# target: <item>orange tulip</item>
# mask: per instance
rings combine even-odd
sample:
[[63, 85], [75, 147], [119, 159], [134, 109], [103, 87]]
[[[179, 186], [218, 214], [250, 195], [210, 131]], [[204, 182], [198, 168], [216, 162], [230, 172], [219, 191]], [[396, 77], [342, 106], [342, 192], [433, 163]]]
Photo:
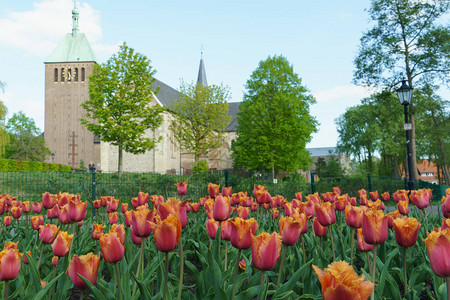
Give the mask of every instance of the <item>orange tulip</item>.
[[326, 226], [322, 226], [319, 221], [318, 221], [316, 217], [314, 217], [313, 222], [313, 229], [315, 234], [320, 237], [325, 236], [327, 233], [327, 228]]
[[336, 197], [335, 206], [335, 208], [339, 211], [344, 211], [346, 207], [347, 205], [348, 207], [348, 196], [346, 193], [345, 195], [341, 195]]
[[429, 206], [429, 202], [431, 199], [431, 193], [426, 189], [423, 189], [419, 190], [411, 191], [410, 198], [411, 201], [417, 208], [422, 209], [423, 209]]
[[168, 252], [174, 250], [177, 246], [180, 240], [181, 236], [181, 232], [182, 228], [181, 223], [177, 215], [171, 214], [164, 220], [160, 220], [157, 217], [157, 224], [153, 225], [154, 231], [154, 239], [156, 247], [159, 251], [164, 252]]
[[6, 202], [5, 198], [0, 198], [0, 215], [4, 214], [6, 209]]
[[408, 191], [404, 190], [397, 190], [397, 191], [393, 193], [393, 197], [394, 201], [398, 203], [400, 201], [407, 201], [409, 200], [408, 195]]
[[409, 206], [407, 201], [399, 201], [397, 205], [398, 205], [398, 210], [401, 214], [406, 215], [409, 213]]
[[232, 188], [231, 186], [229, 187], [222, 187], [222, 196], [227, 197], [231, 197], [232, 195]]
[[49, 209], [53, 208], [53, 207], [57, 202], [57, 195], [53, 195], [47, 192], [44, 192], [42, 196], [42, 206], [43, 204], [44, 208]]
[[402, 217], [404, 218], [398, 218], [393, 221], [396, 240], [399, 245], [405, 247], [409, 247], [413, 246], [416, 242], [419, 229], [421, 224], [414, 218]]
[[398, 210], [393, 211], [395, 212], [390, 212], [390, 213], [386, 215], [388, 220], [388, 227], [391, 228], [394, 226], [393, 221], [396, 219], [401, 217], [401, 215]]
[[10, 212], [13, 218], [17, 219], [21, 217], [22, 213], [22, 209], [21, 207], [13, 206], [12, 208], [11, 206]]
[[155, 210], [151, 210], [146, 209], [146, 210], [133, 211], [132, 214], [132, 226], [134, 233], [137, 237], [145, 238], [149, 236], [153, 231], [151, 224], [147, 221], [153, 222], [155, 213]]
[[210, 197], [213, 198], [217, 196], [218, 195], [219, 195], [220, 188], [220, 184], [218, 185], [211, 183], [209, 183], [208, 186], [208, 192]]
[[0, 280], [3, 281], [12, 280], [17, 277], [21, 267], [21, 260], [22, 254], [16, 249], [5, 249], [0, 252]]
[[228, 219], [230, 215], [231, 211], [231, 205], [230, 198], [219, 195], [219, 196], [216, 197], [213, 208], [213, 218], [218, 221], [224, 221]]
[[380, 244], [384, 242], [387, 238], [388, 232], [388, 223], [387, 216], [380, 210], [369, 209], [364, 212], [363, 217], [363, 221], [362, 228], [364, 239], [368, 244]]
[[116, 212], [112, 212], [108, 214], [108, 219], [110, 224], [116, 224], [118, 221], [118, 213]]
[[87, 202], [75, 202], [71, 199], [68, 203], [68, 215], [69, 219], [73, 222], [78, 222], [82, 220], [86, 217], [87, 209]]
[[177, 187], [177, 191], [178, 195], [186, 195], [187, 191], [187, 189], [188, 183], [186, 182], [180, 182], [174, 185], [178, 186]]
[[62, 257], [67, 255], [69, 251], [71, 241], [74, 235], [74, 234], [69, 235], [67, 232], [61, 231], [60, 231], [54, 241], [52, 245], [52, 249], [55, 256]]
[[115, 232], [113, 233], [117, 233], [120, 239], [120, 240], [123, 244], [125, 243], [126, 235], [125, 229], [123, 224], [113, 224], [110, 229], [109, 232], [110, 233]]
[[44, 225], [41, 225], [39, 231], [39, 239], [45, 244], [52, 244], [56, 237], [60, 228], [57, 226], [53, 224], [48, 224]]
[[5, 241], [5, 244], [3, 250], [16, 249], [18, 249], [18, 243], [20, 242], [17, 242]]
[[243, 250], [247, 249], [251, 247], [251, 239], [252, 235], [256, 233], [258, 225], [255, 219], [253, 218], [247, 220], [237, 217], [228, 221], [228, 224], [230, 224], [230, 241], [233, 247]]
[[441, 277], [446, 278], [450, 277], [450, 228], [447, 228], [438, 232], [434, 231], [428, 233], [427, 237], [424, 241], [427, 247], [430, 262], [433, 272], [437, 275]]
[[212, 239], [216, 239], [215, 238], [219, 225], [219, 221], [217, 221], [213, 219], [208, 219], [206, 223], [206, 228], [208, 236]]
[[123, 259], [125, 248], [124, 244], [121, 242], [119, 234], [116, 232], [109, 231], [111, 232], [106, 234], [101, 234], [100, 239], [100, 245], [104, 260], [109, 263], [115, 263]]
[[192, 211], [193, 212], [195, 213], [199, 211], [200, 205], [197, 201], [196, 203], [189, 203], [190, 206]]
[[187, 216], [186, 207], [188, 203], [189, 200], [181, 201], [175, 198], [170, 198], [165, 202], [163, 202], [159, 204], [157, 209], [158, 213], [162, 220], [166, 219], [170, 214], [174, 214], [177, 215], [181, 223], [183, 229], [187, 224]]
[[373, 191], [375, 192], [369, 192], [369, 193], [371, 200], [375, 201], [379, 199], [379, 195], [378, 191]]
[[271, 211], [271, 215], [273, 219], [278, 219], [279, 215], [279, 212], [277, 208], [275, 207], [276, 208], [272, 208]]
[[317, 219], [322, 226], [328, 226], [336, 222], [336, 216], [335, 211], [333, 207], [333, 204], [329, 202], [325, 202], [321, 204], [315, 204], [315, 214], [317, 218]]
[[279, 227], [280, 233], [282, 237], [282, 242], [284, 245], [291, 246], [296, 244], [300, 235], [303, 225], [300, 220], [301, 219], [291, 217], [287, 217], [281, 216], [279, 222]]
[[142, 238], [138, 237], [134, 234], [134, 232], [132, 228], [132, 225], [130, 229], [130, 233], [132, 242], [136, 245], [141, 245], [142, 241]]
[[128, 205], [129, 207], [128, 203], [122, 203], [121, 205], [121, 209], [122, 213], [126, 213], [124, 212], [128, 211]]
[[384, 194], [383, 192], [381, 196], [383, 200], [384, 201], [389, 201], [390, 199], [390, 197], [389, 192], [384, 192]]
[[333, 187], [333, 192], [338, 195], [341, 195], [341, 191], [340, 187]]
[[31, 222], [31, 226], [33, 230], [39, 230], [39, 227], [44, 224], [43, 216], [37, 215], [39, 216], [32, 216], [30, 220]]
[[296, 193], [295, 194], [295, 198], [301, 202], [303, 197], [302, 194], [302, 192], [298, 192]]
[[102, 233], [103, 233], [103, 229], [105, 228], [105, 225], [101, 224], [93, 224], [93, 230], [91, 234], [91, 237], [95, 240], [99, 240]]
[[88, 279], [91, 283], [95, 285], [97, 280], [98, 270], [99, 265], [100, 261], [100, 256], [91, 253], [87, 253], [89, 254], [79, 256], [75, 254], [70, 262], [70, 263], [66, 273], [71, 279], [76, 287], [83, 289], [87, 288], [87, 285], [83, 281], [77, 274], [77, 273]]
[[362, 230], [362, 228], [358, 228], [357, 231], [357, 247], [358, 251], [363, 252], [373, 251], [373, 245], [368, 244], [365, 242]]
[[256, 202], [260, 204], [266, 203], [270, 203], [272, 198], [269, 192], [264, 189], [256, 191], [255, 199], [256, 197]]
[[22, 211], [25, 213], [29, 213], [31, 210], [31, 205], [29, 201], [26, 201], [22, 202]]
[[148, 203], [149, 195], [150, 194], [146, 193], [140, 191], [138, 194], [137, 198], [138, 204], [138, 206], [140, 206]]
[[56, 267], [58, 263], [59, 259], [59, 257], [57, 256], [53, 256], [51, 262], [52, 266]]
[[322, 295], [324, 300], [339, 299], [343, 299], [364, 300], [369, 298], [374, 289], [374, 284], [369, 281], [364, 281], [364, 274], [359, 278], [353, 267], [344, 261], [338, 261], [331, 264], [323, 271], [313, 264], [312, 266], [315, 272], [318, 277], [322, 287]]
[[362, 222], [364, 210], [363, 207], [349, 206], [348, 205], [345, 209], [345, 216], [346, 222], [349, 227], [355, 228], [359, 228], [362, 226]]
[[252, 263], [258, 270], [265, 271], [272, 270], [275, 266], [280, 256], [281, 246], [282, 242], [282, 238], [279, 234], [275, 232], [271, 234], [264, 232], [256, 236], [252, 236], [251, 249], [252, 247]]

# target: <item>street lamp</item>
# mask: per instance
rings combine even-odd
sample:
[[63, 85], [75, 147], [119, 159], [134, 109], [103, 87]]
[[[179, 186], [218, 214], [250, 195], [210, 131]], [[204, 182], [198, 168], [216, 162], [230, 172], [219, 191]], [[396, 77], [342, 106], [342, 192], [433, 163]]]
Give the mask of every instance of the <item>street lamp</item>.
[[53, 162], [54, 164], [55, 153], [51, 153], [52, 164]]
[[402, 86], [398, 89], [396, 91], [401, 104], [404, 106], [404, 110], [405, 120], [404, 128], [406, 135], [407, 154], [408, 172], [409, 176], [408, 185], [408, 190], [414, 190], [414, 184], [412, 168], [411, 144], [410, 141], [410, 133], [409, 133], [412, 129], [412, 124], [408, 122], [408, 109], [407, 107], [411, 102], [413, 88], [407, 85], [406, 80], [402, 80]]

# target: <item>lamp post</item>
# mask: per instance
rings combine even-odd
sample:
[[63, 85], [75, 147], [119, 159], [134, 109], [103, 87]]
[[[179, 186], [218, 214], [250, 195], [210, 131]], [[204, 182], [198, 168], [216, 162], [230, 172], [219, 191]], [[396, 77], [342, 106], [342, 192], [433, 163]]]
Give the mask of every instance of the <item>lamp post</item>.
[[55, 153], [51, 153], [52, 164], [53, 162], [54, 164]]
[[407, 85], [406, 80], [402, 80], [402, 86], [398, 89], [396, 91], [399, 98], [400, 102], [404, 107], [405, 123], [404, 128], [406, 135], [407, 156], [408, 170], [409, 179], [408, 180], [408, 190], [414, 190], [414, 185], [415, 183], [413, 179], [412, 170], [412, 158], [411, 153], [410, 132], [412, 129], [412, 124], [408, 122], [408, 106], [411, 102], [413, 88]]

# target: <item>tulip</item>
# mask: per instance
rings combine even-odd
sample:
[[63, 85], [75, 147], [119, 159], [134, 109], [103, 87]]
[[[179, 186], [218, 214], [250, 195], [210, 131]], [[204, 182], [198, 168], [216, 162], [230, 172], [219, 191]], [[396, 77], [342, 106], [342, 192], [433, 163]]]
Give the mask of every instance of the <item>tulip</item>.
[[132, 224], [132, 219], [133, 211], [129, 210], [131, 211], [126, 211], [124, 214], [125, 225], [128, 227], [130, 227]]
[[258, 203], [257, 202], [253, 202], [251, 206], [250, 207], [251, 211], [256, 211], [258, 208]]
[[396, 211], [392, 212], [391, 211], [388, 215], [387, 213], [388, 225], [389, 226], [387, 227], [392, 228], [394, 225], [393, 221], [396, 219], [401, 217], [401, 215], [397, 209]]
[[13, 280], [17, 277], [21, 267], [21, 260], [22, 254], [16, 249], [5, 249], [0, 252], [0, 280], [3, 281]]
[[369, 193], [371, 200], [375, 201], [379, 199], [379, 195], [378, 191], [373, 191], [375, 192], [369, 192]]
[[251, 239], [252, 235], [256, 233], [258, 225], [255, 219], [253, 218], [245, 220], [238, 217], [228, 221], [228, 224], [230, 224], [230, 241], [233, 247], [238, 249], [243, 250], [247, 249], [251, 247]]
[[264, 190], [259, 190], [256, 192], [255, 199], [256, 197], [256, 202], [260, 204], [266, 203], [270, 203], [272, 198], [268, 191]]
[[119, 199], [115, 199], [113, 197], [109, 203], [108, 201], [107, 208], [107, 212], [109, 213], [114, 212], [118, 210], [119, 203]]
[[228, 197], [224, 197], [220, 195], [216, 197], [213, 208], [213, 218], [218, 221], [224, 221], [228, 219], [230, 215], [231, 211], [231, 205], [230, 200]]
[[252, 236], [251, 244], [252, 252], [252, 263], [258, 270], [265, 271], [272, 270], [277, 263], [280, 256], [281, 246], [282, 242], [282, 238], [279, 234], [275, 232], [271, 234], [264, 232], [256, 236]]
[[53, 208], [57, 201], [57, 199], [56, 195], [53, 195], [47, 192], [44, 192], [42, 196], [42, 206], [43, 204], [44, 208], [49, 209]]
[[222, 222], [221, 227], [221, 239], [226, 241], [230, 241], [231, 235], [231, 225], [229, 222], [230, 219], [227, 220]]
[[125, 242], [126, 236], [125, 229], [123, 224], [113, 224], [110, 229], [109, 233], [113, 233], [111, 232], [117, 233], [123, 245]]
[[132, 207], [135, 209], [139, 206], [138, 202], [137, 197], [133, 197], [131, 200]]
[[138, 202], [138, 206], [140, 206], [148, 203], [149, 195], [150, 194], [146, 193], [140, 191], [138, 194], [137, 198]]
[[186, 182], [180, 182], [174, 185], [178, 186], [177, 187], [177, 191], [178, 195], [183, 196], [181, 195], [186, 195], [187, 191], [187, 189], [188, 183]]
[[10, 216], [5, 216], [3, 219], [3, 225], [6, 227], [10, 225], [11, 223], [12, 217]]
[[291, 246], [296, 244], [300, 235], [303, 225], [299, 218], [287, 217], [281, 216], [279, 222], [279, 226], [280, 234], [282, 237], [282, 243], [287, 246]]
[[401, 246], [405, 247], [409, 247], [413, 246], [416, 242], [419, 228], [420, 228], [420, 223], [414, 218], [402, 217], [404, 218], [398, 218], [393, 221], [394, 225], [394, 230], [397, 243]]
[[45, 244], [52, 244], [54, 241], [57, 235], [60, 228], [60, 227], [57, 226], [53, 224], [47, 224], [45, 225], [41, 225], [39, 231], [39, 239]]
[[3, 250], [16, 249], [18, 249], [18, 243], [20, 242], [17, 242], [5, 241], [5, 244]]
[[11, 208], [10, 212], [13, 218], [17, 219], [21, 217], [22, 213], [22, 209], [23, 208], [14, 206], [12, 207]]
[[81, 221], [86, 217], [87, 209], [87, 202], [75, 202], [71, 199], [68, 203], [68, 215], [69, 219], [73, 222], [77, 222]]
[[59, 257], [57, 256], [53, 256], [51, 262], [52, 266], [56, 267], [58, 265]]
[[154, 238], [156, 247], [159, 251], [164, 252], [169, 252], [175, 249], [180, 241], [181, 235], [181, 223], [177, 215], [170, 214], [165, 220], [157, 220], [157, 224], [153, 225], [154, 231]]
[[355, 228], [359, 228], [362, 226], [362, 222], [364, 210], [363, 207], [349, 206], [348, 205], [345, 209], [345, 216], [346, 222], [349, 227]]
[[357, 247], [358, 251], [363, 252], [373, 251], [373, 245], [369, 244], [366, 243], [364, 239], [363, 232], [362, 228], [358, 228], [357, 231]]
[[302, 201], [303, 196], [302, 198], [302, 192], [298, 192], [296, 193], [295, 194], [295, 198], [300, 201]]
[[219, 221], [217, 221], [213, 219], [208, 219], [206, 223], [206, 228], [208, 236], [212, 239], [216, 239], [215, 238], [219, 225]]
[[122, 213], [126, 213], [124, 212], [128, 211], [128, 205], [129, 207], [128, 203], [122, 203], [121, 205], [121, 209]]
[[81, 278], [76, 274], [79, 274], [89, 280], [93, 284], [95, 285], [97, 280], [98, 270], [99, 265], [100, 261], [100, 256], [91, 253], [87, 253], [89, 254], [79, 256], [75, 254], [70, 262], [70, 263], [66, 273], [71, 279], [76, 287], [83, 289], [87, 288], [87, 286]]
[[323, 271], [315, 265], [312, 266], [322, 286], [322, 295], [324, 300], [335, 299], [347, 299], [364, 300], [369, 298], [374, 289], [374, 284], [369, 281], [364, 281], [364, 274], [359, 278], [353, 267], [344, 261], [338, 261], [331, 264]]
[[60, 208], [60, 210], [59, 219], [62, 224], [68, 224], [72, 223], [68, 216], [68, 204], [67, 204]]
[[277, 208], [275, 207], [276, 208], [272, 208], [271, 213], [273, 219], [278, 219], [279, 215], [279, 212]]
[[220, 184], [218, 185], [211, 183], [209, 183], [208, 186], [208, 191], [209, 195], [211, 198], [215, 198], [218, 194], [219, 196]]
[[112, 212], [108, 214], [108, 219], [110, 224], [116, 224], [118, 221], [118, 213], [116, 212]]
[[246, 269], [246, 263], [245, 259], [241, 259], [239, 262], [239, 266], [241, 270], [245, 271]]
[[4, 213], [6, 209], [6, 202], [5, 198], [0, 198], [0, 215], [4, 214]]
[[175, 198], [170, 198], [165, 202], [163, 202], [158, 205], [158, 213], [162, 220], [166, 219], [170, 214], [174, 214], [177, 215], [181, 223], [183, 229], [184, 228], [185, 228], [187, 224], [187, 218], [186, 207], [189, 200], [181, 201]]
[[25, 213], [29, 213], [31, 210], [31, 205], [29, 201], [26, 201], [22, 202], [22, 211]]
[[337, 196], [336, 199], [335, 204], [335, 208], [339, 211], [344, 211], [348, 203], [348, 195], [340, 195], [342, 196]]
[[397, 205], [398, 205], [398, 210], [401, 214], [406, 215], [409, 213], [409, 206], [407, 201], [399, 201]]
[[364, 206], [368, 204], [368, 202], [367, 195], [362, 195], [360, 198], [360, 204]]
[[340, 187], [333, 187], [333, 193], [338, 194], [336, 195], [341, 195], [341, 191]]
[[101, 234], [100, 239], [100, 244], [102, 253], [104, 260], [108, 263], [115, 263], [123, 259], [125, 248], [124, 244], [121, 242], [119, 234], [115, 232], [111, 232], [106, 234]]
[[448, 195], [444, 195], [441, 200], [443, 210], [445, 209], [446, 212], [450, 212], [450, 194]]
[[327, 228], [326, 226], [322, 226], [319, 221], [318, 221], [316, 217], [314, 217], [313, 222], [313, 229], [315, 234], [319, 237], [325, 236], [327, 233]]
[[132, 225], [131, 227], [131, 232], [130, 230], [131, 238], [132, 242], [136, 245], [141, 245], [142, 241], [142, 238], [138, 237], [134, 234], [134, 232], [132, 228]]
[[425, 189], [420, 189], [422, 190], [411, 191], [410, 198], [411, 201], [417, 208], [422, 209], [423, 209], [429, 206], [429, 202], [431, 199], [431, 194]]
[[56, 256], [61, 257], [65, 256], [69, 253], [71, 241], [74, 235], [74, 234], [69, 235], [67, 232], [61, 231], [60, 231], [54, 241], [52, 245], [53, 254]]
[[324, 226], [328, 226], [336, 222], [336, 218], [335, 211], [331, 202], [325, 202], [321, 204], [315, 204], [315, 212], [317, 219], [323, 227]]
[[208, 219], [212, 219], [213, 217], [213, 213], [214, 199], [209, 198], [209, 199], [206, 200], [204, 204], [204, 208], [207, 215]]
[[[28, 265], [29, 263], [28, 259], [26, 255], [23, 255], [23, 263]], [[32, 252], [29, 250], [27, 251], [26, 252], [31, 259], [32, 256]]]
[[408, 191], [404, 190], [397, 190], [397, 191], [393, 193], [393, 197], [394, 201], [398, 203], [400, 201], [405, 201], [409, 200], [408, 195]]
[[105, 225], [101, 224], [93, 224], [93, 230], [91, 234], [91, 237], [95, 240], [99, 240], [102, 233], [103, 233], [103, 229], [105, 228]]
[[385, 192], [381, 194], [381, 196], [384, 202], [385, 201], [389, 201], [390, 199], [390, 197], [389, 192]]
[[445, 229], [437, 232], [433, 231], [428, 234], [424, 241], [427, 247], [430, 262], [433, 272], [437, 275], [441, 277], [446, 278], [450, 277], [450, 227]]
[[39, 230], [39, 227], [44, 224], [43, 216], [37, 215], [39, 216], [32, 216], [30, 220], [31, 222], [31, 226], [33, 230]]
[[40, 212], [41, 214], [42, 207], [42, 203], [38, 202], [34, 202], [32, 205], [32, 209], [33, 213], [39, 214]]
[[222, 187], [222, 196], [227, 197], [231, 197], [232, 193], [232, 188], [231, 186], [229, 187]]
[[93, 200], [93, 203], [92, 201], [93, 206], [95, 209], [99, 209], [101, 206], [101, 200]]
[[70, 195], [67, 193], [59, 193], [58, 196], [57, 204], [60, 206], [64, 206], [64, 205], [68, 204], [69, 200], [69, 198], [73, 198], [68, 196]]
[[60, 210], [60, 208], [58, 204], [55, 204], [52, 208], [47, 210], [47, 217], [50, 219], [54, 219], [59, 218]]
[[200, 205], [198, 202], [196, 203], [189, 203], [190, 206], [192, 211], [193, 212], [195, 213], [199, 211]]
[[362, 226], [364, 238], [366, 242], [373, 245], [376, 244], [380, 244], [384, 242], [387, 238], [388, 232], [388, 222], [387, 217], [382, 211], [378, 210], [369, 209], [363, 213], [363, 224]]

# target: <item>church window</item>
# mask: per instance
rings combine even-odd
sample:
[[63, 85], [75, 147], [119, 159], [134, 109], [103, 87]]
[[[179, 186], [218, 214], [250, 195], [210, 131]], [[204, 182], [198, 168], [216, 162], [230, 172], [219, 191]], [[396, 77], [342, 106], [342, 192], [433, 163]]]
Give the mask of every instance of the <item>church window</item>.
[[58, 82], [58, 70], [56, 67], [54, 70], [54, 82]]
[[64, 72], [65, 74], [64, 68], [61, 68], [61, 82], [64, 82]]
[[81, 68], [81, 81], [85, 81], [85, 68]]
[[77, 82], [78, 82], [78, 68], [75, 68], [74, 71], [74, 81]]

